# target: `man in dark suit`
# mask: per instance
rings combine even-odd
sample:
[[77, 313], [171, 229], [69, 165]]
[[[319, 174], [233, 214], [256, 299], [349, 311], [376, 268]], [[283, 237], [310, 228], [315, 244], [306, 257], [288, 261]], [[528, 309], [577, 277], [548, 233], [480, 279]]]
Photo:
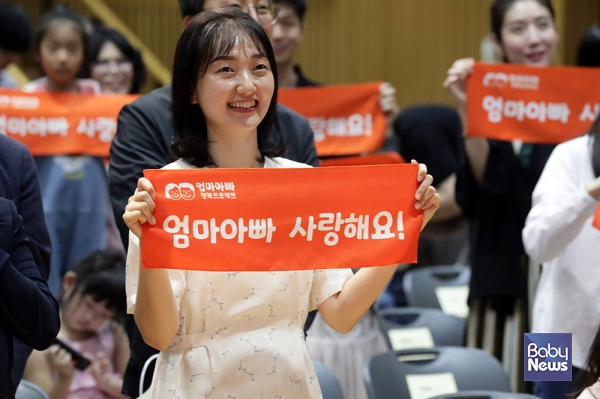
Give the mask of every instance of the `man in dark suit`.
[[[17, 208], [18, 213], [22, 218], [23, 228], [30, 243], [34, 261], [42, 278], [46, 281], [50, 270], [51, 245], [45, 222], [40, 190], [35, 163], [28, 149], [20, 143], [0, 133], [0, 196], [12, 200]], [[16, 386], [22, 377], [27, 359], [32, 349], [15, 338], [13, 366], [12, 370], [13, 382]]]
[[58, 303], [51, 293], [46, 282], [34, 260], [29, 242], [16, 207], [13, 201], [0, 197], [0, 355], [0, 398], [13, 397], [17, 385], [10, 376], [13, 365], [13, 342], [15, 338], [27, 345], [38, 350], [43, 350], [49, 347], [58, 333], [60, 326]]
[[[109, 172], [109, 190], [114, 213], [124, 246], [128, 247], [128, 229], [122, 218], [128, 199], [135, 191], [138, 179], [143, 176], [143, 169], [160, 168], [171, 162], [172, 117], [171, 108], [171, 84], [154, 91], [123, 107], [118, 118], [117, 132], [111, 144]], [[315, 166], [319, 163], [314, 145], [314, 135], [306, 119], [295, 112], [281, 105], [277, 105], [277, 121], [280, 134], [281, 144], [287, 144], [286, 158]], [[147, 359], [158, 351], [145, 344], [136, 326], [132, 316], [128, 314], [125, 325], [130, 341], [131, 355], [124, 378], [123, 393], [136, 398], [139, 394], [139, 383], [143, 366]], [[273, 6], [270, 0], [247, 0], [243, 1], [227, 0], [178, 0], [184, 24], [204, 9], [215, 9], [235, 4], [258, 20], [269, 37], [272, 33], [274, 17], [269, 20], [261, 20], [257, 11], [260, 6]], [[153, 368], [152, 364], [145, 375], [144, 390], [150, 385]], [[305, 329], [310, 325], [315, 313], [311, 312], [306, 322]]]

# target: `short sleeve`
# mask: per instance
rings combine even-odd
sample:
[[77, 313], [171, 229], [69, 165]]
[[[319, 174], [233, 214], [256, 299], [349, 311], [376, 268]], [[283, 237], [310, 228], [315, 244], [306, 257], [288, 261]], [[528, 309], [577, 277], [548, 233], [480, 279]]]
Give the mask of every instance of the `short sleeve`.
[[[137, 295], [139, 272], [141, 265], [140, 240], [131, 231], [129, 234], [129, 245], [127, 253], [126, 282], [127, 312], [132, 315], [135, 311], [135, 306]], [[180, 310], [181, 299], [185, 290], [186, 284], [186, 272], [182, 270], [169, 269], [168, 274], [176, 301], [177, 308]]]
[[321, 270], [313, 270], [313, 279], [310, 296], [310, 310], [316, 310], [321, 303], [333, 295], [341, 291], [343, 286], [346, 282], [353, 274], [352, 269], [325, 269]]

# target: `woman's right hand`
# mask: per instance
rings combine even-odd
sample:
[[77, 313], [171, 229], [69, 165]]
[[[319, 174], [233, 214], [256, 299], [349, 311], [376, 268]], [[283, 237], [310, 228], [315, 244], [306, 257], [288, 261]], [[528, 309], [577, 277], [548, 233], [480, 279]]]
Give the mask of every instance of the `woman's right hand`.
[[448, 75], [443, 84], [444, 88], [453, 96], [457, 103], [459, 110], [466, 110], [466, 78], [472, 73], [475, 62], [473, 58], [463, 58], [465, 59], [460, 59], [454, 62], [452, 66], [448, 71]]
[[155, 206], [154, 200], [155, 196], [155, 191], [150, 181], [145, 178], [140, 178], [138, 181], [138, 185], [136, 191], [133, 196], [130, 197], [123, 216], [124, 221], [128, 227], [140, 240], [142, 236], [142, 231], [141, 224], [147, 222], [153, 225], [157, 222], [156, 221], [152, 214]]

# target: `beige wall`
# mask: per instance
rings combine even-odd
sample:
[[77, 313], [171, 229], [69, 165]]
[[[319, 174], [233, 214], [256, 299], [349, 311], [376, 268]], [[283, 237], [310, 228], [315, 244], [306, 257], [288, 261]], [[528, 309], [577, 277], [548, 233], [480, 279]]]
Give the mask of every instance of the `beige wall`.
[[[488, 16], [490, 0], [310, 0], [306, 19], [306, 38], [296, 58], [310, 78], [328, 84], [382, 80], [390, 81], [397, 89], [399, 103], [403, 106], [423, 102], [439, 102], [450, 103], [450, 98], [441, 87], [446, 71], [455, 59], [468, 56], [479, 58], [480, 42], [489, 30]], [[182, 27], [176, 0], [105, 0], [106, 4], [147, 44], [167, 67], [171, 67], [175, 44]], [[600, 0], [554, 0], [561, 36], [561, 47], [556, 61], [557, 65], [572, 64], [575, 58], [577, 43], [585, 31], [594, 23], [600, 21]], [[26, 5], [35, 22], [39, 19], [44, 2], [39, 0], [9, 0]], [[65, 1], [83, 14], [90, 14], [79, 0]], [[28, 73], [34, 70], [30, 58], [26, 63]]]

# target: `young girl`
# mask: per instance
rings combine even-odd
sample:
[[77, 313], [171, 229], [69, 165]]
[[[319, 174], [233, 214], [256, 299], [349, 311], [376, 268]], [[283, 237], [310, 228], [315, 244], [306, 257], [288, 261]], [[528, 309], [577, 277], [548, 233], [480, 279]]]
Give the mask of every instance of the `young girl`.
[[[60, 291], [62, 278], [72, 264], [96, 250], [104, 248], [107, 243], [107, 225], [114, 224], [108, 198], [107, 177], [102, 158], [77, 155], [61, 155], [59, 156], [40, 156], [36, 158], [46, 222], [52, 245], [51, 268], [48, 284], [53, 294], [58, 295]], [[88, 37], [84, 23], [80, 16], [63, 6], [58, 6], [45, 15], [41, 19], [35, 38], [35, 51], [45, 76], [26, 85], [23, 90], [30, 92], [58, 92], [96, 94], [100, 92], [98, 83], [90, 79], [78, 79], [77, 76], [88, 68]]]
[[[157, 361], [151, 391], [153, 398], [315, 398], [322, 397], [302, 332], [308, 311], [318, 307], [327, 323], [339, 332], [348, 332], [371, 305], [396, 270], [396, 266], [366, 268], [353, 275], [351, 269], [265, 273], [256, 272], [226, 273], [158, 269], [146, 270], [140, 265], [141, 223], [156, 223], [151, 213], [154, 207], [152, 184], [142, 177], [123, 217], [132, 232], [129, 247], [127, 277], [128, 311], [134, 314], [141, 333], [147, 343], [162, 351]], [[172, 89], [174, 130], [173, 153], [181, 159], [164, 168], [181, 169], [222, 167], [245, 168], [291, 168], [308, 166], [278, 157], [283, 151], [275, 146], [273, 123], [276, 104], [277, 77], [273, 52], [268, 38], [260, 26], [250, 15], [234, 8], [223, 12], [203, 11], [188, 24], [179, 41], [175, 56]], [[431, 184], [432, 179], [422, 164], [417, 179], [422, 182], [416, 194], [416, 207], [424, 210], [424, 224], [429, 220], [439, 205], [439, 198]]]
[[[466, 106], [467, 100], [465, 82], [473, 67], [474, 60], [470, 58], [456, 61], [450, 69], [444, 85], [456, 100], [462, 121], [466, 158], [457, 172], [456, 197], [466, 217], [470, 219], [470, 240], [472, 273], [469, 298], [473, 317], [481, 307], [492, 313], [489, 318], [497, 321], [484, 325], [491, 330], [480, 337], [494, 337], [488, 342], [469, 342], [475, 345], [485, 347], [507, 363], [513, 357], [514, 363], [506, 364], [508, 369], [515, 370], [522, 363], [518, 354], [507, 356], [507, 351], [520, 345], [504, 346], [504, 340], [508, 338], [503, 329], [518, 325], [517, 331], [511, 332], [512, 339], [523, 340], [522, 333], [528, 331], [525, 326], [528, 259], [524, 251], [521, 235], [526, 216], [531, 206], [531, 193], [554, 146], [546, 145], [491, 140], [470, 136], [466, 119]], [[554, 18], [554, 11], [550, 0], [495, 0], [491, 7], [491, 36], [500, 59], [507, 63], [522, 64], [529, 66], [551, 66], [558, 46], [558, 33]], [[513, 381], [517, 381], [518, 373], [514, 372]], [[507, 319], [514, 322], [505, 323]]]
[[38, 385], [53, 399], [88, 399], [127, 398], [121, 392], [122, 378], [129, 356], [128, 340], [124, 330], [117, 321], [125, 315], [125, 267], [124, 260], [120, 254], [106, 250], [96, 252], [75, 264], [71, 270], [65, 274], [63, 281], [63, 292], [60, 299], [61, 307], [60, 313], [61, 327], [58, 338], [91, 360], [91, 365], [83, 371], [74, 368], [70, 354], [57, 345], [51, 346], [48, 350], [41, 352], [34, 351], [27, 362], [24, 378]]
[[[597, 298], [600, 287], [600, 253], [596, 246], [600, 239], [600, 231], [592, 226], [592, 219], [600, 201], [600, 116], [590, 129], [590, 133], [558, 145], [552, 153], [536, 186], [532, 198], [533, 206], [527, 218], [522, 236], [527, 253], [538, 262], [543, 262], [542, 271], [533, 306], [532, 333], [572, 333], [572, 358], [573, 382], [557, 382], [536, 385], [537, 395], [546, 398], [558, 398], [581, 388], [577, 375], [585, 368], [587, 355], [600, 321], [600, 303]], [[592, 370], [597, 379], [597, 370]]]

